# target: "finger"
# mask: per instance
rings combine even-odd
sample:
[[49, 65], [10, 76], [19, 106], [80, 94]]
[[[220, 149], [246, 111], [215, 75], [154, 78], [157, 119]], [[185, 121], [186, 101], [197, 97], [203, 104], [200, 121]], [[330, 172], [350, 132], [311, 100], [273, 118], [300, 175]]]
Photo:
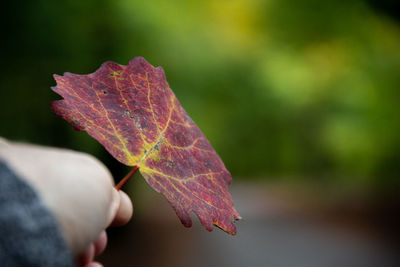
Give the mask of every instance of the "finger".
[[87, 250], [82, 254], [78, 256], [77, 261], [77, 266], [85, 266], [93, 260], [95, 255], [95, 248], [93, 244], [91, 244]]
[[103, 267], [103, 265], [101, 263], [97, 262], [91, 262], [89, 263], [85, 266], [83, 267]]
[[122, 191], [119, 191], [120, 197], [120, 203], [119, 208], [113, 221], [110, 226], [121, 226], [127, 223], [128, 223], [132, 216], [133, 210], [133, 206], [131, 200], [127, 194]]
[[105, 249], [107, 244], [107, 236], [106, 231], [102, 231], [99, 236], [97, 240], [94, 242], [95, 252], [95, 256], [97, 256], [101, 254]]

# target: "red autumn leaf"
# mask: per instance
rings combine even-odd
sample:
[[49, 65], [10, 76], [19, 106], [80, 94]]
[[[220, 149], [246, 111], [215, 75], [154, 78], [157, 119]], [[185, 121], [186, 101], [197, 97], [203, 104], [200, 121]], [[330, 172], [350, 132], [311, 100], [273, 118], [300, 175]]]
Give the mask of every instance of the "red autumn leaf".
[[84, 75], [66, 73], [62, 76], [54, 75], [58, 86], [51, 88], [64, 99], [55, 101], [51, 105], [55, 113], [65, 119], [77, 130], [86, 131], [97, 140], [118, 160], [125, 165], [138, 167], [140, 172], [151, 187], [165, 196], [185, 226], [190, 227], [192, 223], [189, 213], [194, 212], [207, 230], [212, 231], [214, 224], [230, 234], [237, 233], [234, 221], [241, 218], [233, 206], [231, 196], [227, 187], [232, 181], [231, 175], [202, 132], [186, 113], [167, 83], [162, 67], [155, 68], [142, 57], [136, 57], [125, 66], [112, 62], [105, 62], [95, 73]]

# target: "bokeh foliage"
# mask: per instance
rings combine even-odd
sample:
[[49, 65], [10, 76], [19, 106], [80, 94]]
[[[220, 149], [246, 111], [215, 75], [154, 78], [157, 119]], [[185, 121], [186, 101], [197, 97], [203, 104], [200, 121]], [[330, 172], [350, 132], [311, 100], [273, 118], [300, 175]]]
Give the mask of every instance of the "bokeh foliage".
[[1, 128], [0, 135], [11, 139], [67, 147], [95, 154], [112, 168], [119, 168], [99, 145], [86, 134], [74, 132], [70, 126], [50, 112], [49, 103], [58, 97], [48, 88], [56, 84], [51, 77], [53, 73], [61, 74], [66, 71], [85, 74], [92, 72], [104, 61], [111, 60], [125, 65], [134, 56], [142, 56], [155, 66], [160, 65], [164, 67], [169, 82], [184, 107], [209, 138], [234, 176], [246, 177], [341, 177], [363, 181], [379, 181], [400, 175], [400, 119], [397, 103], [400, 99], [400, 28], [395, 19], [360, 0], [340, 1], [239, 0], [197, 1], [66, 0], [62, 1], [38, 0], [34, 1], [8, 1], [1, 17], [5, 37], [2, 41], [2, 59], [0, 81]]

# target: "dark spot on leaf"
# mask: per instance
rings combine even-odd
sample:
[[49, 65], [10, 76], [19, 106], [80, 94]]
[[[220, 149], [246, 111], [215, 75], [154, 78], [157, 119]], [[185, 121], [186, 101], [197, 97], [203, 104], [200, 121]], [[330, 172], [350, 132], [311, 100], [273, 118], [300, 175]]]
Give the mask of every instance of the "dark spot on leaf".
[[208, 160], [207, 160], [205, 164], [205, 166], [209, 169], [211, 169], [212, 165]]
[[141, 128], [144, 129], [149, 127], [149, 123], [145, 121], [142, 121], [140, 124]]
[[106, 94], [107, 96], [108, 92], [104, 90], [102, 91], [105, 96]]
[[155, 150], [160, 151], [159, 145], [157, 143], [154, 147]]
[[126, 117], [130, 117], [128, 118], [132, 119], [134, 118], [134, 116], [129, 110], [125, 110], [123, 115]]

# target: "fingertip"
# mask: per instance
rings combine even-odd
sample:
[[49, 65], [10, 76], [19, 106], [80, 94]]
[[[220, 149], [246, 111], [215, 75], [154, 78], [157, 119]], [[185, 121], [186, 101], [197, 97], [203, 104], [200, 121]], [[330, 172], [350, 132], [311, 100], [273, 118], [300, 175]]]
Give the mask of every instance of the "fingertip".
[[120, 226], [124, 225], [129, 222], [132, 216], [133, 212], [133, 207], [132, 202], [128, 195], [124, 192], [123, 191], [119, 191], [120, 199], [119, 207], [111, 226]]
[[95, 248], [94, 244], [91, 244], [87, 250], [84, 253], [79, 256], [78, 257], [77, 262], [77, 266], [87, 266], [87, 264], [91, 262], [94, 258], [95, 254]]
[[87, 267], [103, 267], [103, 265], [101, 263], [97, 262], [91, 262], [86, 265], [84, 266]]
[[102, 231], [97, 239], [94, 243], [95, 251], [95, 256], [97, 256], [101, 254], [105, 249], [107, 245], [107, 235], [106, 231]]

